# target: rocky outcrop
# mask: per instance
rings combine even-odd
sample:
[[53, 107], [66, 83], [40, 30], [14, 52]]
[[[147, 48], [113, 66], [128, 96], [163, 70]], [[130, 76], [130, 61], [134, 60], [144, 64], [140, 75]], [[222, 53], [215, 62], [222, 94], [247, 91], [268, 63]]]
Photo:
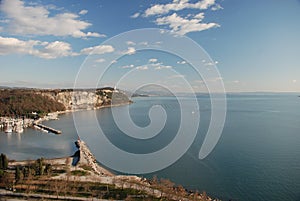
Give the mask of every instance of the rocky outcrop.
[[95, 107], [100, 106], [104, 104], [104, 100], [103, 97], [98, 96], [95, 92], [79, 91], [75, 91], [70, 92], [60, 92], [56, 94], [57, 95], [52, 98], [61, 103], [65, 106], [67, 110], [76, 109], [91, 109]]
[[129, 103], [130, 101], [128, 97], [122, 92], [118, 90], [111, 88], [100, 88], [102, 89], [86, 90], [53, 90], [43, 91], [39, 92], [44, 96], [47, 96], [56, 101], [63, 104], [67, 110], [88, 109], [93, 109], [112, 104], [120, 104]]

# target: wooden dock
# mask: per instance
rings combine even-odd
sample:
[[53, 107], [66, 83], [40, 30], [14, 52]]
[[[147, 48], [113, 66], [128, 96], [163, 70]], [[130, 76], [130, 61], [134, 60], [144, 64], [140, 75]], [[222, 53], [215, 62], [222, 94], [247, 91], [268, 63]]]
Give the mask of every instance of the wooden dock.
[[54, 129], [54, 128], [49, 127], [42, 124], [35, 124], [37, 123], [33, 124], [41, 129], [47, 130], [49, 132], [56, 134], [61, 134], [62, 132], [62, 131]]

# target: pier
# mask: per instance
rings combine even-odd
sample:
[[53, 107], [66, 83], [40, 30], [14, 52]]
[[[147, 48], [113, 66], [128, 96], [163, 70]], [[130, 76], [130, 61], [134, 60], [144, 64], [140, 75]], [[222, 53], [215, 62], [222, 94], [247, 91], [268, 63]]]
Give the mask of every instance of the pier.
[[55, 129], [41, 124], [35, 123], [34, 122], [34, 126], [38, 127], [39, 128], [55, 134], [61, 134], [62, 132], [63, 131], [57, 130]]

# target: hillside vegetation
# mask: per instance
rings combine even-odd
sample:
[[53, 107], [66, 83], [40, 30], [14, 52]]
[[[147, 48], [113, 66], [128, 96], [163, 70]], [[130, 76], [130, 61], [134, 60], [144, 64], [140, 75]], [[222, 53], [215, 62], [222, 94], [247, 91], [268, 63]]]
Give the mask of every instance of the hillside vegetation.
[[31, 113], [36, 113], [40, 116], [50, 112], [61, 111], [65, 110], [64, 105], [50, 98], [37, 93], [33, 90], [27, 90], [15, 89], [11, 90], [9, 89], [5, 89], [0, 91], [0, 116], [4, 116], [19, 117], [23, 116], [27, 117], [31, 117], [34, 115]]
[[213, 199], [207, 196], [205, 192], [201, 194], [197, 192], [187, 190], [180, 185], [176, 185], [171, 180], [160, 178], [160, 179], [155, 176], [151, 179], [147, 179], [140, 177], [134, 176], [97, 174], [91, 167], [87, 161], [82, 161], [74, 167], [72, 164], [72, 158], [70, 157], [55, 159], [48, 159], [40, 158], [36, 160], [20, 161], [9, 160], [4, 153], [0, 158], [4, 158], [6, 164], [4, 168], [0, 168], [0, 200], [67, 200], [97, 200], [101, 199], [114, 200], [131, 200], [140, 201], [144, 200], [153, 201], [176, 201], [180, 200], [191, 201], [220, 201], [217, 199]]

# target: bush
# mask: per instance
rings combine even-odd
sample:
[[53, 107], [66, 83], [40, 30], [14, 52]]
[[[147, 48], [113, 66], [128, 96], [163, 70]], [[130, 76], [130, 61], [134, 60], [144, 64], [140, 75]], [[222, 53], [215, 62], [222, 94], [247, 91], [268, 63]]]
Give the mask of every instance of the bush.
[[85, 171], [79, 170], [73, 170], [75, 171], [71, 171], [71, 175], [78, 176], [84, 176], [89, 175], [89, 173]]
[[91, 166], [85, 165], [81, 165], [80, 167], [85, 170], [90, 171], [92, 171], [93, 170]]

